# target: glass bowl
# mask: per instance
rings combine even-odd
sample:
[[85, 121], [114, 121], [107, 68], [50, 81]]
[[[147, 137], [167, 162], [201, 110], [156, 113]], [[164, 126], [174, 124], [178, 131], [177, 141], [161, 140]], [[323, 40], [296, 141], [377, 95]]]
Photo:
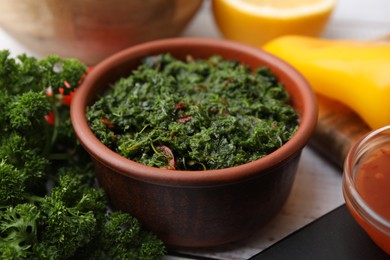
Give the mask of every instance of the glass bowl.
[[390, 125], [372, 131], [363, 137], [352, 147], [347, 156], [344, 164], [343, 187], [343, 194], [348, 208], [354, 218], [379, 247], [380, 247], [388, 254], [390, 254]]

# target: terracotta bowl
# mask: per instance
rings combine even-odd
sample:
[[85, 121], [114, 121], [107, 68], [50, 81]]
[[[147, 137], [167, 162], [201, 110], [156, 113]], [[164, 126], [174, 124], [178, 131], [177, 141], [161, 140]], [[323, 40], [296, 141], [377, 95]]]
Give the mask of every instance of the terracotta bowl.
[[[80, 141], [93, 158], [99, 183], [105, 190], [114, 209], [126, 211], [138, 218], [145, 226], [159, 236], [168, 246], [179, 247], [202, 247], [218, 245], [238, 240], [246, 237], [265, 224], [278, 212], [285, 202], [291, 190], [301, 152], [315, 128], [317, 116], [317, 109], [314, 95], [306, 80], [293, 68], [281, 60], [257, 48], [224, 40], [179, 38], [155, 41], [133, 47], [118, 53], [98, 64], [87, 78], [84, 84], [76, 93], [72, 102], [71, 115], [73, 126]], [[269, 66], [291, 95], [291, 102], [300, 117], [300, 126], [291, 140], [274, 152], [261, 159], [236, 167], [201, 172], [197, 171], [172, 171], [145, 166], [122, 157], [105, 146], [95, 137], [86, 120], [86, 107], [93, 103], [96, 93], [105, 89], [120, 78], [129, 75], [130, 71], [138, 66], [142, 58], [166, 52], [183, 59], [189, 54], [196, 58], [206, 58], [215, 54], [220, 55], [226, 59], [235, 59], [252, 67], [263, 65]]]
[[33, 51], [40, 55], [58, 54], [63, 57], [72, 58], [77, 58], [88, 64], [94, 64], [118, 51], [143, 42], [163, 38], [178, 36], [189, 22], [202, 4], [202, 0], [154, 0], [150, 1], [138, 0], [52, 0], [33, 1], [29, 0], [0, 0], [0, 26], [20, 42]]

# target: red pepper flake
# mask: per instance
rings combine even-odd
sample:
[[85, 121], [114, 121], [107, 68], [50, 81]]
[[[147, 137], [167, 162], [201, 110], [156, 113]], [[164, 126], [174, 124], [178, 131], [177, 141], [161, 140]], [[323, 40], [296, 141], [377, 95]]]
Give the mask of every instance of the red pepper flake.
[[68, 106], [70, 106], [72, 100], [74, 95], [74, 91], [70, 92], [70, 93], [71, 94], [63, 96], [61, 100], [62, 103]]
[[198, 85], [194, 87], [194, 90], [197, 91], [202, 91], [207, 89], [208, 88], [204, 85]]
[[54, 112], [52, 111], [50, 112], [48, 112], [50, 113], [44, 116], [45, 119], [48, 124], [53, 126], [55, 125], [55, 121]]
[[228, 77], [226, 80], [226, 84], [230, 84], [234, 79], [233, 77]]
[[93, 66], [89, 66], [88, 68], [87, 66], [86, 73], [87, 74], [83, 74], [78, 82], [79, 87], [81, 84], [82, 86], [82, 84], [89, 73], [93, 70]]
[[110, 129], [113, 129], [114, 127], [114, 126], [106, 117], [102, 117], [102, 120], [105, 125]]
[[228, 103], [228, 101], [226, 99], [222, 98], [219, 99], [219, 100], [223, 105], [227, 105]]
[[177, 103], [175, 107], [176, 110], [183, 110], [186, 106], [186, 104], [182, 101], [181, 101]]
[[226, 116], [230, 115], [229, 111], [227, 109], [223, 109], [221, 113], [222, 116]]
[[86, 74], [83, 74], [78, 82], [79, 87], [81, 84], [82, 86], [82, 84], [87, 76]]
[[163, 169], [176, 170], [176, 164], [172, 150], [168, 147], [164, 145], [162, 145], [157, 147], [156, 148], [156, 149], [162, 152], [167, 155], [168, 164], [162, 168], [165, 168]]
[[48, 87], [46, 90], [46, 95], [50, 97], [53, 96], [53, 91], [51, 87]]
[[192, 116], [190, 115], [185, 115], [181, 117], [175, 120], [177, 121], [175, 122], [184, 123], [192, 119]]
[[64, 82], [63, 82], [66, 88], [71, 89], [72, 88], [69, 82], [65, 80]]
[[87, 67], [86, 71], [88, 75], [92, 70], [93, 70], [94, 66], [90, 66], [88, 67]]
[[218, 112], [218, 108], [216, 107], [211, 107], [209, 111], [211, 114], [216, 114]]

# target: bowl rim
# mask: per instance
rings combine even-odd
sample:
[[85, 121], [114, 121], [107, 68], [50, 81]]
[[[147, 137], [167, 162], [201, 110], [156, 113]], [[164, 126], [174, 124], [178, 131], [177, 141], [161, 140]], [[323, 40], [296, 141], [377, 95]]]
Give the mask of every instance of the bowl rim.
[[[81, 87], [78, 88], [72, 100], [71, 109], [71, 119], [74, 130], [80, 142], [91, 156], [107, 167], [125, 176], [151, 183], [157, 183], [160, 185], [177, 186], [219, 185], [225, 183], [235, 182], [254, 177], [253, 173], [258, 173], [276, 166], [295, 156], [306, 144], [315, 128], [317, 121], [317, 103], [314, 93], [306, 79], [293, 67], [284, 61], [269, 53], [259, 48], [245, 44], [223, 39], [182, 37], [183, 38], [170, 38], [148, 42], [127, 48], [105, 59], [96, 65], [86, 78]], [[177, 47], [186, 47], [190, 50], [195, 47], [202, 48], [223, 48], [253, 56], [268, 64], [277, 64], [278, 70], [294, 81], [301, 93], [305, 112], [300, 117], [300, 122], [296, 132], [289, 141], [275, 151], [260, 159], [233, 167], [206, 171], [167, 170], [144, 165], [130, 160], [114, 152], [99, 141], [89, 127], [86, 119], [87, 95], [93, 88], [100, 74], [104, 74], [106, 70], [111, 69], [125, 62], [128, 58], [140, 53], [147, 56], [149, 51], [161, 48], [168, 45], [170, 49]]]

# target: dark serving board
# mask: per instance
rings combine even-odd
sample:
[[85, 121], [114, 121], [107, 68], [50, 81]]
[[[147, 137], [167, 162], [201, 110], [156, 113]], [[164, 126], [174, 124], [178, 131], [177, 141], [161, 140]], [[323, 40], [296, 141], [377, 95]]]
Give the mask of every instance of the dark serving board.
[[309, 260], [315, 259], [320, 260], [338, 259], [381, 260], [390, 259], [390, 255], [387, 254], [378, 247], [355, 221], [350, 214], [344, 204], [339, 207], [274, 244], [251, 258], [251, 260], [288, 260], [292, 259]]
[[349, 150], [356, 141], [371, 130], [356, 113], [346, 106], [334, 100], [329, 99], [325, 97], [317, 95], [318, 106], [319, 110], [317, 127], [309, 143], [314, 149], [318, 151], [326, 158], [338, 166], [342, 168], [344, 161]]

